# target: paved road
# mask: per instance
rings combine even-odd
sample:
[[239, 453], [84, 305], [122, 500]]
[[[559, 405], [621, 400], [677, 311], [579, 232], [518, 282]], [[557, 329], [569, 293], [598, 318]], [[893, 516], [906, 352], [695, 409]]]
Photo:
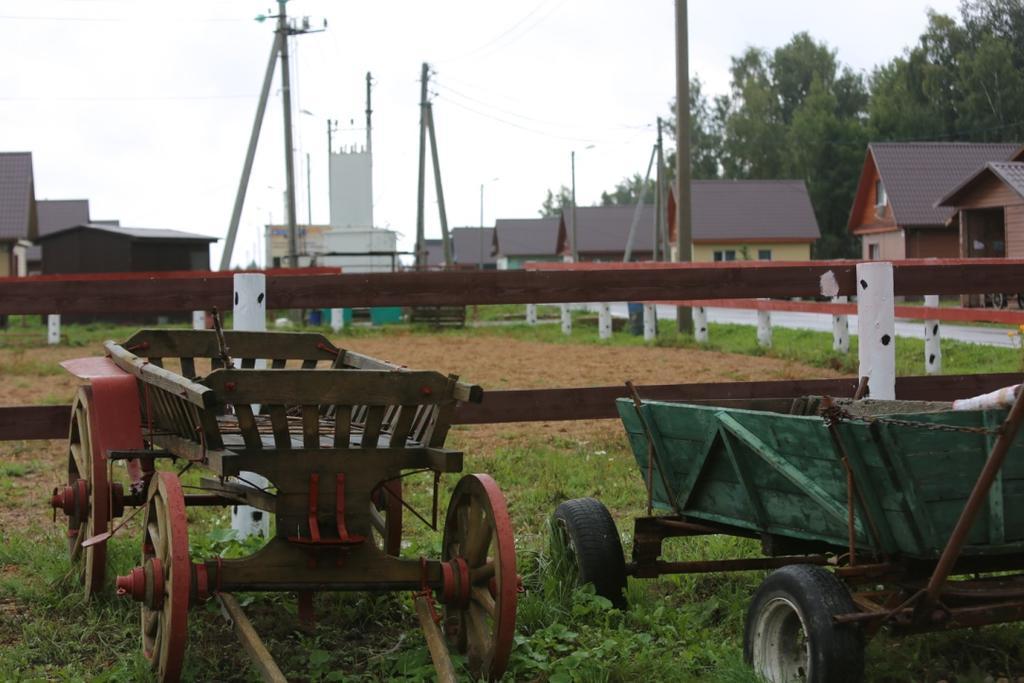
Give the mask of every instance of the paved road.
[[[1007, 332], [1011, 326], [999, 327], [979, 327], [956, 325], [943, 323], [941, 327], [941, 338], [979, 344], [1003, 347], [1015, 347]], [[772, 326], [832, 332], [831, 316], [826, 314], [774, 311], [771, 315]], [[756, 325], [756, 311], [708, 307], [707, 311], [709, 322]], [[922, 321], [896, 321], [896, 336], [924, 339], [924, 332]], [[659, 319], [676, 319], [675, 306], [658, 305], [657, 312]], [[627, 317], [627, 309], [625, 304], [612, 304], [612, 314], [616, 317]], [[857, 316], [852, 314], [849, 318], [850, 333], [856, 336]], [[596, 306], [591, 305], [587, 307], [596, 310]]]

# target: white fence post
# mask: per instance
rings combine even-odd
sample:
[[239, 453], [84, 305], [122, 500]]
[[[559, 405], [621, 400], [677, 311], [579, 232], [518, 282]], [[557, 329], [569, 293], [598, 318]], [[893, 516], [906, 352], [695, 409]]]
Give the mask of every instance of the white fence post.
[[895, 400], [895, 333], [893, 267], [889, 262], [860, 263], [856, 266], [859, 351], [859, 377], [868, 377], [870, 397], [874, 399]]
[[764, 310], [757, 310], [757, 342], [760, 347], [765, 348], [772, 348], [772, 338], [771, 315], [770, 311]]
[[699, 343], [708, 343], [709, 339], [707, 316], [706, 309], [702, 306], [692, 307], [692, 315], [694, 326], [694, 334], [695, 340]]
[[[940, 324], [938, 320], [924, 320], [925, 356], [925, 366], [926, 374], [940, 374], [942, 368]], [[925, 307], [937, 308], [939, 304], [939, 295], [925, 295], [924, 300]]]
[[564, 335], [572, 335], [572, 320], [570, 304], [565, 303], [560, 304], [561, 330]]
[[656, 305], [652, 303], [643, 303], [643, 319], [644, 341], [653, 341], [657, 335], [657, 316]]
[[612, 335], [612, 319], [610, 305], [609, 303], [600, 303], [598, 320], [599, 336], [600, 339], [609, 339]]
[[536, 304], [526, 304], [526, 310], [525, 315], [526, 323], [531, 326], [537, 324], [537, 308]]
[[206, 330], [206, 310], [196, 310], [192, 312], [192, 324], [193, 330]]
[[47, 319], [47, 343], [50, 345], [55, 345], [60, 343], [61, 318], [60, 314], [48, 314]]
[[[234, 281], [233, 329], [237, 331], [266, 331], [266, 276], [262, 273], [235, 273]], [[269, 538], [269, 516], [263, 511], [253, 507], [244, 505], [232, 506], [231, 520], [232, 528], [239, 538], [261, 535], [265, 538]], [[269, 481], [264, 477], [253, 472], [243, 471], [238, 474], [241, 482], [260, 488], [269, 487]], [[266, 368], [265, 359], [257, 359], [256, 368]], [[258, 413], [260, 408], [254, 404], [253, 411]]]
[[[833, 328], [833, 350], [844, 354], [849, 352], [849, 329], [848, 316], [844, 314], [836, 314], [832, 316]], [[833, 303], [847, 303], [849, 297], [845, 296], [835, 296], [831, 298]]]
[[333, 332], [338, 332], [344, 328], [344, 308], [332, 308], [330, 314], [330, 326]]

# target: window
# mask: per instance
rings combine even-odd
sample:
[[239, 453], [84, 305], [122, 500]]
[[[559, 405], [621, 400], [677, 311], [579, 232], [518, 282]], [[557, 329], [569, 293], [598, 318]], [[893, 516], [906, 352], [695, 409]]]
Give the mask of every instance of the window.
[[875, 181], [875, 190], [876, 200], [875, 204], [876, 208], [883, 207], [887, 204], [887, 196], [885, 188], [881, 180], [880, 179]]
[[736, 250], [717, 250], [713, 252], [713, 258], [715, 262], [726, 261], [736, 261]]
[[772, 249], [758, 249], [758, 260], [763, 260], [768, 261], [772, 260]]
[[878, 260], [880, 257], [880, 246], [878, 243], [868, 244], [868, 260]]

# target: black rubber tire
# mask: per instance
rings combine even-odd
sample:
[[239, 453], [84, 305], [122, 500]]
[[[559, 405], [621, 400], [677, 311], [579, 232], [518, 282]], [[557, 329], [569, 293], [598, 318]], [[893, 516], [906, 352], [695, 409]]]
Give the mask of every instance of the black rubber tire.
[[[805, 661], [800, 664], [806, 668], [798, 678], [809, 683], [858, 683], [863, 680], [865, 643], [861, 629], [854, 625], [835, 625], [832, 620], [833, 615], [856, 612], [856, 608], [846, 586], [827, 570], [814, 565], [790, 565], [777, 570], [767, 577], [755, 594], [748, 610], [744, 636], [744, 659], [767, 681], [792, 678], [772, 674], [788, 666], [798, 666], [791, 663], [771, 665], [772, 653], [782, 649], [780, 631], [802, 629], [804, 642], [795, 637], [797, 650], [804, 646]], [[786, 625], [772, 635], [771, 623]]]
[[579, 585], [593, 584], [596, 594], [608, 599], [616, 608], [625, 609], [626, 603], [624, 592], [626, 585], [626, 576], [624, 555], [618, 531], [608, 509], [600, 502], [592, 497], [566, 500], [556, 508], [552, 522], [552, 534], [561, 534], [566, 548], [570, 552]]

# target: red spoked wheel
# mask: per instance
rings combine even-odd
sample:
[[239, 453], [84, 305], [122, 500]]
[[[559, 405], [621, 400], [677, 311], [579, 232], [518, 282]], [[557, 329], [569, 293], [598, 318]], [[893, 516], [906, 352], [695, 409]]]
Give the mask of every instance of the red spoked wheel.
[[146, 503], [142, 558], [142, 565], [117, 581], [118, 595], [127, 595], [142, 603], [141, 616], [143, 653], [160, 682], [179, 680], [187, 639], [187, 615], [190, 599], [192, 569], [189, 556], [186, 508], [181, 486], [176, 475], [170, 472], [157, 472], [151, 480]]
[[466, 654], [470, 670], [475, 675], [494, 681], [501, 678], [507, 666], [513, 643], [519, 580], [516, 573], [514, 537], [505, 499], [495, 481], [487, 474], [471, 474], [463, 477], [455, 487], [446, 517], [442, 547], [443, 571], [446, 580], [442, 598], [444, 604], [444, 631], [450, 643], [458, 652]]
[[399, 556], [401, 551], [403, 508], [401, 501], [402, 491], [402, 482], [399, 478], [382, 484], [371, 496], [371, 524], [380, 549], [388, 555]]
[[54, 489], [51, 499], [51, 506], [67, 515], [67, 536], [70, 559], [77, 568], [87, 599], [103, 588], [106, 568], [106, 544], [102, 542], [83, 548], [82, 541], [107, 531], [110, 524], [110, 492], [107, 479], [106, 461], [94, 446], [94, 437], [91, 422], [92, 391], [90, 387], [81, 387], [73, 402], [68, 444], [69, 444], [67, 485]]

